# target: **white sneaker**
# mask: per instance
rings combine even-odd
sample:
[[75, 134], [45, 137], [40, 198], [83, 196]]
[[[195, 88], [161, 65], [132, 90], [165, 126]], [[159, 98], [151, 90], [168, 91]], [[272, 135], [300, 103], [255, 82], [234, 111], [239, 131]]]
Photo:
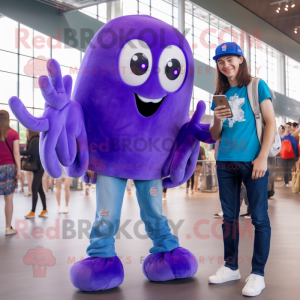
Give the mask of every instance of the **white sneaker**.
[[284, 186], [289, 187], [291, 186], [291, 184], [287, 184]]
[[163, 197], [162, 200], [165, 201], [167, 200], [166, 197]]
[[251, 274], [246, 280], [246, 284], [242, 291], [242, 294], [245, 296], [257, 296], [261, 294], [265, 287], [265, 284], [264, 277], [259, 275], [253, 274]]
[[216, 272], [216, 274], [209, 277], [208, 280], [209, 283], [216, 284], [222, 283], [230, 281], [239, 280], [241, 277], [239, 269], [235, 270], [236, 271], [232, 270], [224, 265]]
[[223, 211], [220, 212], [215, 214], [214, 215], [215, 218], [222, 217], [223, 217]]
[[58, 206], [58, 213], [63, 213], [63, 210], [61, 206]]
[[69, 212], [68, 207], [69, 206], [65, 206], [63, 213], [65, 214]]

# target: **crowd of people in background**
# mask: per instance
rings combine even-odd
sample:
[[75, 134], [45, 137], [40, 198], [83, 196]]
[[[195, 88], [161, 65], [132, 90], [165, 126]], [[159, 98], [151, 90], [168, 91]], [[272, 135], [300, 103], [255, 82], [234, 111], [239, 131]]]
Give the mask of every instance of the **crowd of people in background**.
[[[46, 196], [49, 195], [49, 191], [54, 189], [54, 178], [50, 177], [44, 170], [40, 159], [39, 150], [39, 133], [30, 130], [26, 130], [27, 140], [25, 146], [20, 148], [19, 142], [20, 138], [18, 132], [10, 127], [10, 121], [9, 112], [0, 109], [0, 195], [3, 195], [5, 200], [5, 218], [6, 226], [5, 235], [14, 235], [17, 231], [12, 227], [13, 203], [13, 197], [14, 193], [18, 192], [18, 180], [20, 180], [20, 193], [24, 193], [24, 197], [32, 197], [31, 210], [25, 217], [27, 219], [35, 218], [35, 211], [39, 197], [43, 208], [37, 217], [44, 217], [48, 215]], [[71, 179], [66, 173], [62, 166], [62, 174], [59, 178], [55, 179], [56, 187], [56, 197], [58, 205], [58, 213], [69, 213], [68, 205], [70, 198], [70, 189]], [[65, 202], [64, 209], [61, 203], [61, 193], [62, 185], [64, 185], [65, 195]], [[87, 184], [85, 192], [87, 196], [89, 193], [90, 184]], [[25, 193], [26, 180], [28, 191], [29, 192]]]
[[282, 159], [282, 166], [284, 181], [283, 186], [287, 187], [291, 186], [289, 182], [290, 180], [292, 171], [296, 171], [296, 164], [299, 159], [299, 137], [300, 131], [299, 124], [296, 122], [290, 123], [292, 122], [288, 122], [284, 125], [279, 125], [278, 131], [281, 136], [282, 146], [280, 156]]

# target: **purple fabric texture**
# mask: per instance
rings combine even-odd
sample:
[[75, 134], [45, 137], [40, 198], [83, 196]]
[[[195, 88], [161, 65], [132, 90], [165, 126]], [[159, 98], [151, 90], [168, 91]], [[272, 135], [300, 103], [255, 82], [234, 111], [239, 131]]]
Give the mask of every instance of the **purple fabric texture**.
[[[159, 179], [171, 175], [163, 182], [166, 187], [176, 186], [188, 179], [193, 172], [198, 147], [196, 139], [205, 141], [210, 138], [207, 125], [200, 126], [201, 118], [196, 119], [199, 124], [187, 122], [193, 87], [194, 71], [194, 60], [189, 44], [179, 31], [162, 21], [149, 16], [136, 15], [117, 18], [104, 25], [93, 38], [84, 56], [75, 85], [71, 100], [72, 79], [68, 75], [62, 78], [59, 64], [52, 58], [47, 63], [48, 76], [41, 76], [38, 81], [45, 100], [45, 111], [42, 118], [37, 118], [30, 115], [18, 97], [12, 97], [8, 103], [17, 118], [26, 128], [42, 132], [40, 142], [41, 161], [47, 173], [54, 177], [59, 177], [61, 173], [59, 162], [65, 167], [68, 175], [74, 177], [84, 176], [86, 169], [108, 176], [145, 180]], [[122, 79], [123, 68], [120, 62], [121, 51], [128, 42], [138, 39], [149, 46], [152, 63], [147, 80], [137, 86], [134, 82], [129, 85]], [[161, 71], [166, 76], [162, 67], [159, 63], [163, 52], [170, 46], [177, 46], [184, 55], [186, 63], [183, 83], [170, 93], [164, 88], [159, 75]], [[153, 106], [152, 99], [164, 99], [152, 115], [145, 116], [139, 111], [140, 102], [147, 113]], [[164, 167], [164, 173], [162, 170], [167, 158], [173, 167], [177, 164], [184, 165], [180, 169]], [[147, 98], [151, 103], [141, 102], [138, 96]], [[167, 59], [177, 58], [175, 49]], [[200, 109], [201, 117], [204, 112], [204, 102]], [[169, 81], [169, 85], [176, 84], [176, 80]], [[141, 46], [136, 52], [144, 52]]]
[[83, 175], [88, 166], [88, 152], [82, 150], [81, 145], [86, 143], [87, 137], [84, 122], [84, 118], [81, 105], [74, 101], [70, 100], [72, 84], [72, 80], [71, 76], [67, 75], [62, 78], [60, 66], [55, 60], [51, 59], [47, 61], [47, 69], [49, 74], [49, 78], [44, 76], [39, 77], [39, 84], [43, 95], [46, 102], [43, 117], [37, 118], [30, 115], [24, 105], [18, 97], [11, 97], [9, 101], [9, 105], [12, 111], [21, 124], [27, 128], [34, 131], [40, 131], [41, 133], [39, 150], [42, 164], [47, 173], [57, 179], [61, 174], [61, 168], [60, 163], [64, 166], [68, 175], [74, 177], [78, 177]]
[[187, 278], [195, 275], [198, 269], [198, 263], [196, 258], [189, 250], [179, 247], [169, 252], [161, 252], [156, 254], [152, 254], [146, 257], [143, 263], [143, 273], [149, 280], [154, 281], [165, 281], [183, 278]]
[[[194, 61], [190, 47], [186, 39], [176, 29], [160, 20], [147, 16], [138, 15], [117, 18], [107, 23], [94, 37], [86, 52], [79, 71], [72, 99], [82, 105], [88, 138], [88, 145], [84, 148], [89, 151], [89, 157], [90, 161], [88, 169], [101, 174], [116, 177], [144, 180], [149, 180], [162, 178], [162, 168], [168, 156], [179, 131], [187, 120], [192, 93], [194, 74]], [[123, 70], [115, 71], [119, 64], [120, 52], [128, 40], [139, 39], [145, 42], [151, 49], [153, 63], [151, 72], [147, 80], [142, 85], [132, 86], [124, 82], [120, 74]], [[185, 78], [181, 86], [175, 92], [169, 92], [164, 89], [156, 72], [162, 52], [168, 45], [174, 45], [180, 48], [184, 54], [187, 68]], [[135, 94], [154, 99], [165, 97], [161, 105], [153, 115], [146, 117], [139, 112], [136, 101]], [[158, 141], [153, 148], [151, 142]], [[187, 152], [191, 154], [195, 147]], [[136, 141], [138, 147], [133, 147]], [[131, 145], [126, 147], [127, 142]]]
[[82, 260], [73, 265], [70, 270], [70, 278], [72, 283], [75, 287], [84, 291], [92, 291], [105, 290], [113, 288], [123, 283], [124, 277], [124, 271], [123, 266], [119, 258], [116, 256], [108, 258], [89, 257]]
[[163, 177], [168, 177], [163, 180], [163, 187], [170, 188], [180, 185], [188, 180], [194, 172], [198, 157], [200, 145], [198, 140], [208, 143], [215, 143], [209, 131], [209, 124], [201, 124], [200, 122], [205, 112], [206, 105], [203, 101], [199, 101], [196, 110], [190, 121], [184, 124], [180, 130], [178, 135], [167, 159], [163, 167], [162, 174]]

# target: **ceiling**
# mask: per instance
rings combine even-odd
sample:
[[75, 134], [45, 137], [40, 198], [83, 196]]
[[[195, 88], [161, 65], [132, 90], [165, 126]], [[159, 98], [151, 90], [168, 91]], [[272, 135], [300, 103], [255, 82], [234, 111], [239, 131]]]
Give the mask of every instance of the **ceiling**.
[[233, 0], [240, 4], [278, 29], [300, 44], [300, 27], [298, 30], [298, 34], [294, 34], [294, 29], [298, 26], [300, 26], [300, 1], [296, 0], [294, 1], [296, 5], [294, 8], [290, 8], [291, 2], [290, 3], [288, 12], [284, 10], [286, 3], [282, 3], [280, 13], [276, 12], [278, 5], [270, 5], [270, 3], [278, 2], [280, 0]]
[[59, 11], [64, 12], [69, 12], [74, 11], [97, 4], [114, 1], [116, 0], [35, 0], [37, 1], [57, 8]]

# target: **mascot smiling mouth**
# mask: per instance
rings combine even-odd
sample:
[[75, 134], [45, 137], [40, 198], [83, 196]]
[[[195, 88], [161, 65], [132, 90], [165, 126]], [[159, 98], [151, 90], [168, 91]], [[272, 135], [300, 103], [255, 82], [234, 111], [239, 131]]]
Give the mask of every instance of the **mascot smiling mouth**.
[[135, 97], [138, 110], [142, 116], [143, 115], [145, 117], [149, 117], [153, 115], [158, 109], [162, 103], [166, 96], [163, 97], [158, 99], [154, 99], [143, 97], [135, 93]]

